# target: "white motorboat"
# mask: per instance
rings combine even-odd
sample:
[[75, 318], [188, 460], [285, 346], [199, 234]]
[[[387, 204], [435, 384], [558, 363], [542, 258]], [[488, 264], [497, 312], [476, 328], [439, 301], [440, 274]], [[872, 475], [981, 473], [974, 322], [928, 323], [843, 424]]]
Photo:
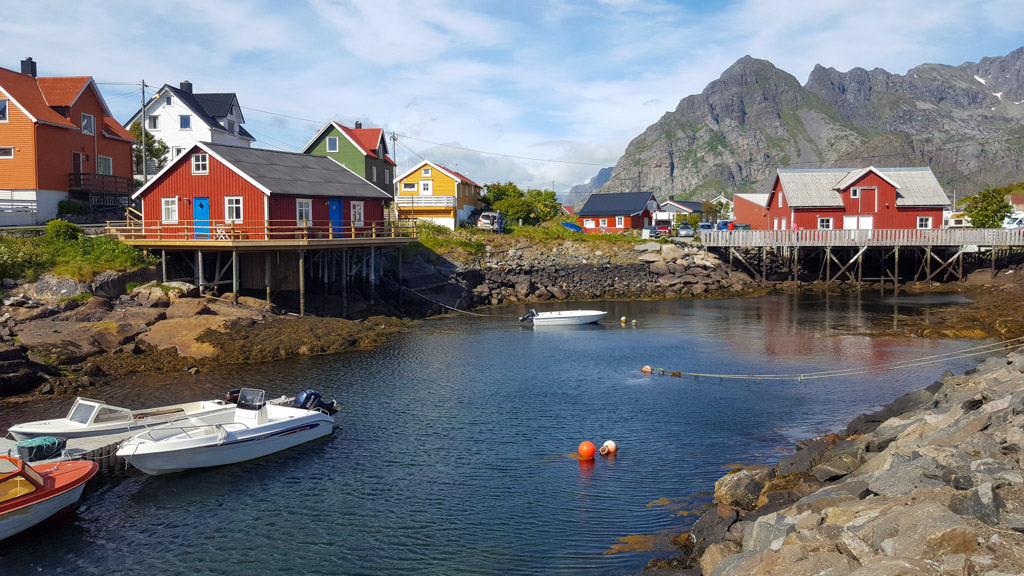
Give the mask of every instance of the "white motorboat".
[[541, 312], [539, 313], [532, 309], [529, 313], [519, 318], [521, 323], [530, 319], [535, 326], [575, 325], [593, 323], [600, 321], [607, 313], [606, 311], [586, 310], [572, 310]]
[[53, 436], [67, 438], [77, 438], [128, 432], [181, 419], [220, 412], [233, 412], [235, 404], [226, 400], [200, 401], [140, 410], [134, 410], [109, 405], [102, 401], [81, 397], [77, 397], [65, 418], [29, 422], [13, 426], [8, 430], [14, 438], [20, 441], [41, 436]]
[[237, 405], [230, 419], [219, 413], [194, 417], [149, 429], [123, 441], [115, 454], [124, 458], [134, 467], [148, 474], [155, 475], [240, 462], [268, 455], [329, 434], [333, 431], [334, 420], [318, 402], [296, 402], [300, 407], [278, 405], [266, 402], [263, 390], [244, 388], [239, 393]]

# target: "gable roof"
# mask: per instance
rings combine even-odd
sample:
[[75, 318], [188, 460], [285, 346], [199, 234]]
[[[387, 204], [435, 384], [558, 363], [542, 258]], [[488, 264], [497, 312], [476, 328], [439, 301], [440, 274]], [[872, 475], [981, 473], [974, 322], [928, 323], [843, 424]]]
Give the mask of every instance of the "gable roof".
[[[309, 153], [324, 133], [332, 128], [342, 133], [350, 143], [360, 151], [364, 156], [379, 159], [377, 152], [384, 133], [382, 128], [348, 128], [335, 121], [331, 121], [321, 128], [307, 144], [302, 149], [302, 153]], [[384, 159], [388, 164], [397, 165], [385, 152]], [[386, 141], [383, 148], [387, 150]]]
[[41, 77], [36, 79], [38, 85], [46, 101], [49, 106], [73, 106], [92, 80], [90, 77]]
[[0, 91], [34, 122], [38, 122], [71, 129], [78, 129], [76, 125], [50, 107], [38, 83], [36, 78], [0, 67]]
[[651, 200], [657, 200], [652, 192], [627, 192], [625, 193], [609, 193], [591, 194], [576, 215], [581, 216], [637, 215], [647, 209], [647, 203]]
[[457, 171], [451, 169], [434, 163], [426, 159], [395, 178], [395, 182], [399, 182], [411, 174], [427, 165], [443, 173], [457, 182], [464, 182], [476, 187], [482, 188], [482, 186]]
[[884, 168], [869, 167], [861, 169], [779, 169], [776, 182], [782, 184], [782, 188], [790, 205], [795, 208], [829, 207], [843, 208], [840, 192], [847, 189], [869, 172], [873, 172], [894, 186], [897, 193], [896, 206], [946, 206], [949, 200], [929, 167], [906, 167]]
[[762, 207], [767, 207], [771, 195], [767, 193], [737, 193], [733, 196], [734, 200], [738, 198]]
[[702, 213], [703, 203], [698, 201], [685, 201], [671, 200], [671, 199], [661, 203], [661, 208], [664, 209], [668, 205], [673, 206], [682, 211], [693, 213]]
[[561, 207], [563, 212], [564, 212], [569, 215], [574, 215], [577, 213], [576, 212], [573, 206], [569, 205], [562, 205]]
[[[164, 83], [150, 101], [159, 100], [162, 94], [167, 93], [176, 98], [187, 107], [210, 129], [222, 131], [227, 131], [226, 127], [215, 118], [223, 118], [228, 115], [233, 104], [238, 106], [240, 119], [237, 129], [240, 137], [255, 141], [255, 137], [242, 126], [245, 117], [241, 115], [241, 108], [237, 101], [236, 93], [193, 93]], [[142, 108], [133, 114], [123, 126], [129, 126], [141, 116]]]
[[190, 162], [192, 153], [198, 148], [208, 153], [220, 162], [269, 196], [274, 195], [290, 195], [308, 197], [343, 197], [377, 199], [388, 199], [392, 197], [330, 157], [200, 142], [170, 163], [131, 197], [136, 198], [156, 183], [172, 167], [184, 162]]

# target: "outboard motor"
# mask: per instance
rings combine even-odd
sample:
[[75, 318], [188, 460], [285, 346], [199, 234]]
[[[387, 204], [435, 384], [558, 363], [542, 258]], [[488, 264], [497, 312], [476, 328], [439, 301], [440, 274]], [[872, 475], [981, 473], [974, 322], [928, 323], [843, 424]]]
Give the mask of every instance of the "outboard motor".
[[531, 309], [527, 314], [519, 318], [519, 322], [523, 322], [528, 319], [535, 317], [537, 314], [535, 310], [536, 309]]
[[334, 400], [328, 401], [324, 400], [319, 392], [307, 389], [297, 395], [294, 403], [294, 407], [309, 410], [320, 410], [326, 413], [327, 415], [332, 416], [339, 411], [339, 404]]
[[230, 389], [225, 395], [224, 400], [229, 403], [233, 403], [237, 404], [239, 394], [242, 389]]

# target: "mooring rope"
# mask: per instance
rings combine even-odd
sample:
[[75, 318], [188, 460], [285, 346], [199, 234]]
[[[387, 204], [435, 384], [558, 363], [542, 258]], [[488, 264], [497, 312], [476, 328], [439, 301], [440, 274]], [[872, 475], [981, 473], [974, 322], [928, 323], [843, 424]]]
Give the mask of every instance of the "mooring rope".
[[730, 374], [693, 372], [677, 370], [671, 370], [646, 366], [641, 370], [645, 373], [654, 373], [677, 377], [688, 376], [727, 379], [776, 380], [804, 380], [830, 378], [863, 374], [877, 371], [882, 372], [931, 364], [949, 360], [964, 358], [991, 353], [1001, 349], [1016, 349], [1024, 346], [1024, 336], [1003, 341], [978, 346], [952, 352], [923, 357], [913, 360], [894, 363], [882, 363], [854, 368], [804, 373], [778, 374]]
[[437, 305], [450, 310], [464, 314], [481, 317], [502, 318], [519, 318], [518, 316], [512, 315], [502, 315], [482, 314], [456, 308], [433, 299], [413, 289], [401, 285], [390, 278], [382, 277], [381, 279], [391, 283], [398, 287], [400, 290], [404, 290], [412, 293], [417, 296]]

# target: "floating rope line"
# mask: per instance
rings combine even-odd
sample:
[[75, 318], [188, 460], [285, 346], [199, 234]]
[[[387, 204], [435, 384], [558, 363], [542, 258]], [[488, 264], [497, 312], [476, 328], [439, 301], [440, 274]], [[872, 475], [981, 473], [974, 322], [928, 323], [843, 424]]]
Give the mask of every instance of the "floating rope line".
[[914, 360], [895, 363], [882, 363], [853, 368], [804, 373], [776, 374], [733, 374], [705, 373], [663, 369], [645, 366], [640, 370], [646, 374], [656, 373], [676, 377], [686, 376], [716, 378], [720, 380], [731, 379], [772, 380], [795, 380], [799, 381], [857, 375], [878, 371], [888, 371], [925, 365], [951, 360], [987, 354], [1005, 349], [1016, 349], [1024, 346], [1024, 336], [1004, 341], [982, 345], [957, 351], [918, 358]]

